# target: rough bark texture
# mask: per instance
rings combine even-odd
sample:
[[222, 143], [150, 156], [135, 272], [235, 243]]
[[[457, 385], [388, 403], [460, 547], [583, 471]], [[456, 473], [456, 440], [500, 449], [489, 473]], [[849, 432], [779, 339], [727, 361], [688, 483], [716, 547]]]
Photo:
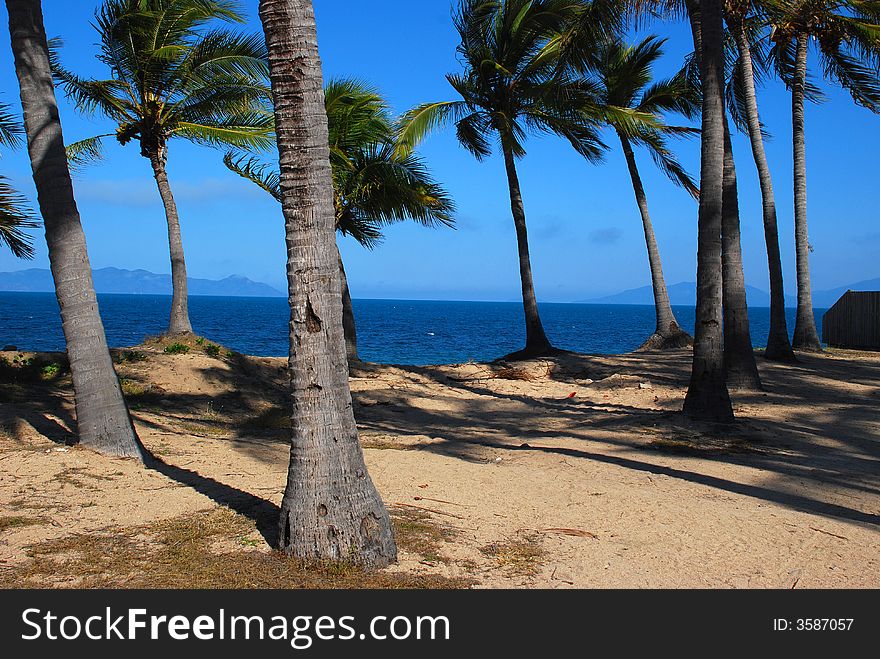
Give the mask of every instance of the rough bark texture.
[[526, 344], [523, 350], [508, 356], [508, 358], [528, 358], [550, 354], [554, 350], [545, 333], [539, 313], [533, 281], [525, 213], [518, 176], [512, 151], [502, 139], [502, 145], [510, 194], [512, 215], [516, 231], [526, 331]]
[[808, 36], [799, 34], [797, 41], [795, 70], [792, 88], [793, 144], [796, 259], [797, 285], [797, 312], [793, 340], [794, 349], [805, 351], [818, 352], [822, 349], [815, 322], [812, 300], [809, 260], [809, 237], [807, 219], [807, 195], [804, 114], [804, 103], [808, 49]]
[[742, 258], [738, 187], [728, 121], [725, 115], [724, 122], [724, 177], [723, 202], [722, 238], [724, 359], [728, 387], [732, 389], [754, 391], [763, 390], [757, 367], [751, 337]]
[[356, 363], [360, 361], [358, 353], [356, 324], [355, 319], [352, 299], [350, 293], [343, 261], [337, 245], [337, 255], [341, 284], [343, 311], [343, 327], [346, 349], [347, 358], [349, 363]]
[[168, 179], [165, 167], [167, 155], [166, 147], [160, 147], [149, 152], [149, 158], [164, 207], [167, 222], [173, 293], [168, 332], [169, 336], [191, 333], [192, 329], [188, 311], [188, 284], [178, 211]]
[[292, 420], [290, 464], [279, 524], [279, 546], [288, 553], [303, 559], [349, 561], [370, 568], [383, 567], [396, 560], [396, 548], [389, 515], [367, 472], [353, 415], [342, 323], [342, 297], [335, 243], [335, 223], [326, 116], [312, 0], [260, 0], [259, 9], [268, 48], [279, 148], [283, 213], [285, 220], [288, 255], [287, 270], [291, 311], [290, 330], [290, 365]]
[[61, 315], [74, 389], [76, 415], [80, 444], [109, 455], [142, 459], [142, 452], [112, 362], [98, 308], [84, 235], [73, 192], [50, 68], [47, 43], [39, 0], [7, 0], [10, 32], [17, 76], [19, 81], [29, 153], [41, 212], [44, 222], [49, 258]]
[[714, 421], [729, 421], [734, 418], [725, 376], [722, 327], [722, 249], [721, 240], [724, 168], [724, 69], [722, 12], [720, 0], [688, 0], [687, 4], [696, 50], [699, 54], [703, 95], [701, 153], [701, 192], [699, 205], [696, 321], [692, 373], [683, 409], [684, 414], [694, 419]]
[[638, 169], [633, 150], [629, 141], [624, 135], [618, 134], [631, 177], [635, 196], [642, 220], [648, 255], [655, 304], [656, 324], [655, 331], [638, 350], [661, 350], [683, 348], [692, 345], [694, 339], [679, 326], [672, 310], [664, 277], [660, 255], [649, 211], [646, 195]]
[[789, 337], [785, 312], [784, 283], [779, 241], [776, 204], [771, 175], [765, 151], [757, 100], [750, 45], [741, 20], [732, 20], [730, 26], [736, 41], [739, 57], [748, 127], [754, 161], [757, 169], [761, 191], [765, 240], [768, 258], [770, 293], [770, 327], [767, 345], [764, 355], [766, 359], [787, 362], [796, 361]]

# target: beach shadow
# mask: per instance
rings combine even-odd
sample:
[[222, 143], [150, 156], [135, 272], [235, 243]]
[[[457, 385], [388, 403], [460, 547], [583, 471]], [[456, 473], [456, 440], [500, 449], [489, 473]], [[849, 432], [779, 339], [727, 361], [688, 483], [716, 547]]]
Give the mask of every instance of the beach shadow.
[[280, 508], [272, 502], [188, 469], [169, 464], [148, 451], [144, 448], [144, 463], [146, 468], [153, 470], [178, 483], [192, 489], [209, 498], [216, 503], [229, 508], [253, 521], [262, 536], [270, 547], [277, 548], [279, 539], [278, 530], [278, 522], [280, 515]]

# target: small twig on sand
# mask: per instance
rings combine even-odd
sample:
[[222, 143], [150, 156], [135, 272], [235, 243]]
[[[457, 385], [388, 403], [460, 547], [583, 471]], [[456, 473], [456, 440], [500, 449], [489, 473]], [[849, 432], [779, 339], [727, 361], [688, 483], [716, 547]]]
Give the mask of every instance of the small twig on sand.
[[594, 539], [599, 539], [598, 535], [585, 530], [569, 528], [546, 528], [542, 529], [537, 529], [538, 532], [548, 534], [559, 534], [577, 537], [588, 537]]
[[432, 498], [426, 497], [416, 496], [412, 498], [415, 501], [429, 501], [446, 504], [462, 507], [470, 507], [463, 504]]
[[848, 541], [849, 539], [847, 537], [826, 531], [822, 529], [815, 527], [810, 526], [810, 529], [833, 537]]
[[440, 511], [434, 509], [423, 507], [417, 506], [412, 504], [397, 502], [395, 505], [416, 509], [428, 512], [435, 514], [447, 516], [452, 517], [458, 519], [467, 519], [464, 517], [451, 513]]

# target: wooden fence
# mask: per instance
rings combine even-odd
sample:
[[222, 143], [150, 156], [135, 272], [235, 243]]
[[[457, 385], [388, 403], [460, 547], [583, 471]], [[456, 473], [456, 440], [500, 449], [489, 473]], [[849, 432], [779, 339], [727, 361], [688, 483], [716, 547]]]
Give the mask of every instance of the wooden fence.
[[823, 341], [830, 346], [835, 347], [870, 350], [880, 350], [880, 291], [870, 292], [847, 291], [825, 314], [823, 320]]

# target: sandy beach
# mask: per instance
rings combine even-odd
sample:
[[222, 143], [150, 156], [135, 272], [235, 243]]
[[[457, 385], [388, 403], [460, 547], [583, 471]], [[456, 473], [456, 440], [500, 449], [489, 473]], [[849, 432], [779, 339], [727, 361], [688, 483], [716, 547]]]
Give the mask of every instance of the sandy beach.
[[[880, 581], [880, 354], [832, 351], [787, 366], [758, 359], [766, 392], [734, 396], [736, 424], [696, 426], [677, 416], [686, 391], [691, 355], [683, 351], [669, 354], [576, 355], [512, 364], [495, 363], [429, 367], [358, 366], [350, 373], [354, 407], [369, 470], [396, 522], [400, 562], [365, 585], [414, 585], [495, 588], [711, 587], [716, 588], [877, 588]], [[254, 564], [267, 574], [283, 574], [287, 560], [270, 549], [287, 470], [289, 425], [285, 410], [285, 360], [206, 352], [207, 343], [191, 342], [188, 354], [165, 354], [161, 342], [113, 352], [141, 441], [158, 460], [147, 468], [68, 445], [74, 440], [73, 392], [60, 355], [7, 352], [0, 393], [0, 581], [4, 587], [148, 586], [217, 587], [224, 572], [231, 587], [267, 585]], [[172, 549], [181, 545], [199, 569], [175, 564]]]

